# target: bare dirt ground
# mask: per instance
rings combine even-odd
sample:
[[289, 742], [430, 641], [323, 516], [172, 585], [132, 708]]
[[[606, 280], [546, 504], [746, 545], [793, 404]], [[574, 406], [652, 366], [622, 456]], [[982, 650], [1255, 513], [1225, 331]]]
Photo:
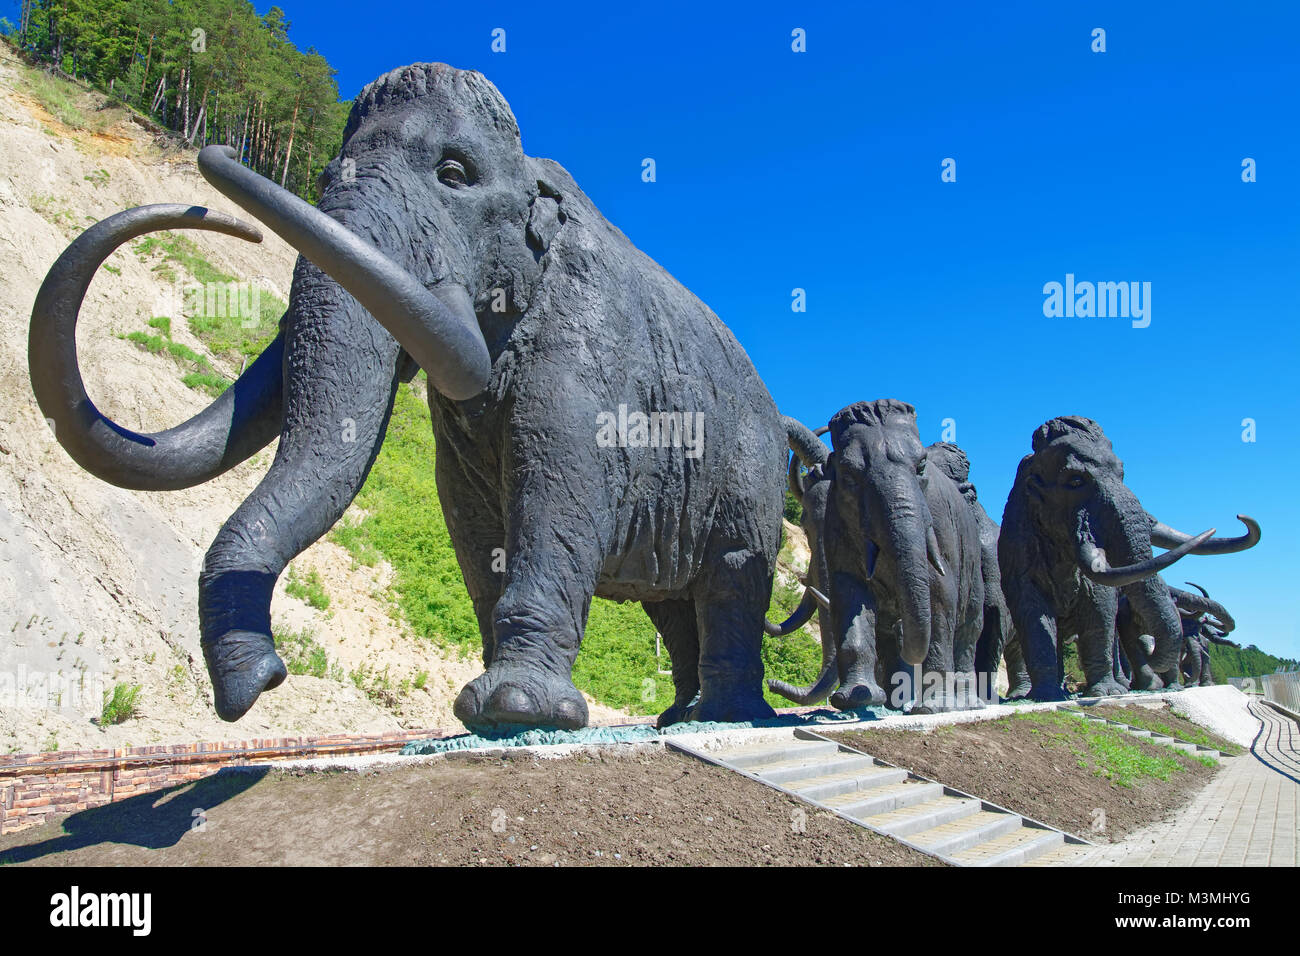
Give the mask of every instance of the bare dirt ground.
[[198, 783], [78, 813], [36, 829], [0, 838], [0, 865], [111, 866], [252, 865], [453, 865], [606, 866], [655, 865], [914, 866], [942, 864], [923, 854], [729, 772], [656, 747], [617, 752], [606, 750], [553, 759], [459, 753], [416, 763], [361, 772], [228, 771]]
[[1122, 786], [1098, 774], [1080, 738], [1068, 727], [1062, 730], [1071, 739], [1059, 740], [1029, 721], [1014, 716], [997, 720], [945, 725], [927, 732], [880, 730], [827, 734], [871, 755], [1097, 843], [1114, 842], [1151, 823], [1169, 818], [1191, 800], [1217, 771], [1180, 752], [1128, 736], [1124, 738], [1147, 755], [1175, 759], [1181, 768], [1166, 780], [1144, 777], [1133, 786]]

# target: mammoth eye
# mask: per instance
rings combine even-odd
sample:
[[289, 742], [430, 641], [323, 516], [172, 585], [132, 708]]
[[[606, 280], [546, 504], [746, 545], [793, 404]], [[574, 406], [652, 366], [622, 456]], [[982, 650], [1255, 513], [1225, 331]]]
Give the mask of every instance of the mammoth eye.
[[1074, 489], [1078, 489], [1084, 487], [1086, 483], [1086, 479], [1080, 475], [1074, 475], [1067, 480], [1065, 484], [1067, 488]]
[[460, 187], [469, 185], [469, 177], [464, 166], [459, 161], [452, 159], [445, 159], [438, 165], [436, 173], [440, 181], [446, 185], [454, 187]]

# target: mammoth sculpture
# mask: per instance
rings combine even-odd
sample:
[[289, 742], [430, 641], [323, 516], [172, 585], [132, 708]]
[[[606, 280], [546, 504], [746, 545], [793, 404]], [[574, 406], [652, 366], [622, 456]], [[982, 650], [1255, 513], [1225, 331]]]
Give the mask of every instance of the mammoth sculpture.
[[[201, 641], [221, 718], [235, 720], [287, 675], [271, 641], [269, 609], [273, 585], [289, 561], [333, 526], [357, 493], [382, 443], [396, 388], [421, 366], [428, 374], [440, 501], [480, 628], [485, 671], [461, 690], [454, 713], [470, 727], [521, 725], [573, 728], [586, 724], [588, 707], [570, 677], [593, 595], [642, 602], [675, 662], [676, 699], [659, 720], [742, 720], [772, 715], [762, 696], [761, 628], [781, 529], [784, 427], [771, 398], [741, 346], [716, 316], [605, 219], [558, 163], [524, 155], [515, 118], [499, 91], [479, 73], [421, 63], [393, 71], [364, 88], [351, 109], [341, 151], [323, 174], [320, 204], [315, 209], [239, 164], [233, 149], [212, 145], [198, 155], [204, 177], [301, 251], [279, 337], [227, 392], [191, 420], [162, 433], [138, 435], [104, 418], [86, 396], [77, 365], [74, 332], [80, 304], [97, 266], [121, 243], [155, 229], [198, 228], [259, 240], [254, 227], [201, 208], [146, 206], [115, 215], [85, 231], [53, 265], [33, 309], [29, 357], [35, 396], [65, 449], [87, 470], [123, 488], [176, 489], [194, 486], [238, 464], [278, 435], [279, 445], [268, 473], [220, 531], [207, 554], [199, 581]], [[684, 423], [695, 422], [697, 447], [668, 439]], [[339, 441], [338, 423], [355, 420], [355, 441]], [[627, 407], [629, 426], [608, 427]], [[504, 573], [492, 566], [504, 548]]]
[[[1239, 538], [1213, 538], [1213, 529], [1193, 537], [1162, 524], [1146, 512], [1124, 482], [1123, 466], [1100, 427], [1091, 419], [1069, 416], [1050, 420], [1034, 431], [1031, 454], [1021, 460], [1005, 509], [998, 548], [1003, 590], [1025, 657], [1032, 684], [1030, 696], [1041, 701], [1065, 699], [1059, 644], [1077, 634], [1080, 663], [1086, 676], [1088, 695], [1112, 695], [1126, 690], [1115, 677], [1116, 620], [1121, 593], [1154, 641], [1149, 662], [1133, 663], [1135, 688], [1154, 680], [1156, 674], [1177, 667], [1184, 637], [1176, 606], [1157, 573], [1188, 554], [1205, 555], [1230, 553], [1250, 548], [1260, 540], [1260, 528], [1253, 519], [1239, 514], [1248, 532]], [[1171, 549], [1154, 557], [1152, 546]]]
[[1198, 590], [1199, 595], [1174, 588], [1170, 589], [1182, 620], [1186, 640], [1181, 671], [1188, 686], [1210, 686], [1215, 683], [1209, 652], [1209, 644], [1237, 647], [1241, 646], [1226, 637], [1235, 629], [1235, 620], [1223, 605], [1211, 599], [1205, 588], [1191, 582], [1185, 582]]
[[[912, 699], [915, 711], [939, 711], [983, 706], [975, 686], [974, 659], [983, 621], [983, 582], [979, 531], [973, 512], [957, 486], [941, 469], [927, 469], [927, 451], [920, 441], [913, 406], [893, 400], [854, 403], [837, 413], [828, 424], [834, 451], [828, 452], [813, 432], [790, 426], [790, 445], [809, 472], [799, 483], [811, 547], [809, 585], [825, 585], [827, 628], [823, 628], [823, 668], [813, 686], [798, 689], [773, 681], [771, 689], [803, 704], [819, 700], [838, 683], [831, 704], [844, 710], [883, 704], [899, 707]], [[794, 617], [777, 631], [812, 614], [814, 595], [811, 586]]]
[[984, 603], [983, 624], [976, 652], [975, 665], [977, 684], [986, 700], [997, 703], [997, 675], [1001, 661], [1005, 660], [1008, 679], [1007, 699], [1021, 699], [1031, 691], [1029, 677], [1002, 590], [997, 548], [1000, 527], [989, 516], [978, 500], [975, 486], [969, 481], [970, 461], [964, 451], [954, 443], [938, 442], [929, 446], [927, 450], [930, 465], [940, 467], [956, 484], [972, 508], [979, 530]]
[[1135, 675], [1134, 689], [1157, 689], [1174, 687], [1184, 683], [1189, 686], [1206, 686], [1214, 683], [1209, 657], [1208, 644], [1213, 643], [1237, 646], [1225, 636], [1235, 629], [1235, 620], [1223, 605], [1213, 600], [1201, 586], [1187, 582], [1200, 593], [1194, 593], [1170, 586], [1167, 590], [1180, 618], [1183, 643], [1178, 667], [1153, 676], [1149, 666], [1143, 669], [1150, 647], [1150, 639], [1144, 622], [1124, 597], [1120, 599], [1117, 617], [1117, 628], [1120, 638], [1120, 647], [1130, 672]]

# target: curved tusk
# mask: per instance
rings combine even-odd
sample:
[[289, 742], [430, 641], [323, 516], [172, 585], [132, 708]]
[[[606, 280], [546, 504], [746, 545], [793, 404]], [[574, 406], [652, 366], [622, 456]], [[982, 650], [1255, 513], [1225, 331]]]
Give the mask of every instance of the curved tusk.
[[426, 373], [433, 387], [449, 398], [462, 401], [479, 393], [489, 384], [492, 362], [476, 318], [448, 306], [385, 254], [324, 213], [239, 163], [232, 147], [215, 145], [200, 150], [197, 163], [205, 178], [228, 197], [260, 219], [352, 295], [401, 344]]
[[812, 588], [806, 587], [800, 603], [789, 617], [780, 625], [774, 624], [765, 618], [763, 624], [764, 631], [767, 635], [777, 637], [786, 636], [796, 631], [809, 621], [817, 609], [817, 602]]
[[51, 267], [37, 295], [30, 320], [28, 359], [33, 391], [42, 413], [53, 425], [56, 439], [86, 471], [119, 487], [140, 490], [174, 490], [195, 486], [241, 463], [279, 435], [282, 416], [284, 340], [282, 332], [225, 392], [203, 411], [178, 426], [158, 433], [140, 434], [116, 424], [102, 414], [88, 397], [78, 364], [75, 333], [82, 302], [98, 267], [121, 245], [146, 233], [171, 229], [195, 229], [217, 232], [260, 243], [262, 233], [250, 224], [201, 207], [178, 204], [154, 204], [126, 210], [93, 225], [72, 242]]
[[[1233, 553], [1245, 550], [1255, 546], [1261, 540], [1261, 530], [1259, 524], [1253, 518], [1239, 513], [1236, 517], [1247, 527], [1247, 534], [1233, 538], [1212, 538], [1205, 541], [1191, 552], [1196, 555], [1203, 556]], [[1155, 545], [1162, 548], [1177, 548], [1193, 538], [1152, 518], [1151, 542]]]
[[1191, 538], [1179, 547], [1135, 564], [1113, 569], [1107, 561], [1104, 550], [1099, 548], [1086, 532], [1079, 536], [1076, 556], [1079, 568], [1084, 575], [1096, 583], [1111, 587], [1121, 587], [1155, 575], [1188, 554], [1214, 534], [1214, 529], [1210, 529], [1195, 537]]

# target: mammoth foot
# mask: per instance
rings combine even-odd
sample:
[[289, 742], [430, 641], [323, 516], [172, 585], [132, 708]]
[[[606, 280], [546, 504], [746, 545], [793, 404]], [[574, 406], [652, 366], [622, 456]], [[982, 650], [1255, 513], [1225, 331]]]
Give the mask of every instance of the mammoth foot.
[[1032, 685], [1028, 696], [1030, 700], [1041, 702], [1054, 702], [1067, 701], [1071, 699], [1071, 695], [1060, 685]]
[[464, 687], [454, 703], [454, 714], [470, 729], [490, 729], [515, 726], [573, 730], [587, 725], [588, 719], [587, 703], [566, 674], [562, 676], [530, 665], [495, 661], [485, 672]]
[[1031, 696], [1032, 692], [1032, 685], [1027, 682], [1020, 682], [1009, 688], [1003, 700], [1017, 700], [1026, 698]]
[[765, 701], [759, 692], [749, 694], [725, 695], [716, 694], [703, 697], [686, 710], [682, 718], [683, 721], [730, 723], [754, 721], [775, 718], [776, 711]]
[[883, 689], [874, 683], [866, 682], [860, 682], [847, 686], [843, 686], [830, 696], [830, 704], [840, 710], [855, 710], [870, 706], [880, 706], [886, 704], [887, 696]]
[[1089, 685], [1083, 695], [1089, 697], [1123, 695], [1130, 692], [1112, 677], [1108, 677]]
[[1143, 665], [1135, 672], [1131, 681], [1131, 689], [1136, 690], [1160, 690], [1165, 686], [1164, 682], [1148, 665]]
[[220, 718], [229, 722], [237, 721], [252, 707], [262, 692], [279, 686], [287, 676], [287, 669], [275, 651], [273, 639], [268, 635], [245, 631], [230, 631], [215, 640], [203, 643], [203, 651], [213, 686], [215, 707]]
[[658, 716], [656, 723], [656, 728], [663, 728], [684, 721], [691, 706], [692, 701], [676, 701]]

